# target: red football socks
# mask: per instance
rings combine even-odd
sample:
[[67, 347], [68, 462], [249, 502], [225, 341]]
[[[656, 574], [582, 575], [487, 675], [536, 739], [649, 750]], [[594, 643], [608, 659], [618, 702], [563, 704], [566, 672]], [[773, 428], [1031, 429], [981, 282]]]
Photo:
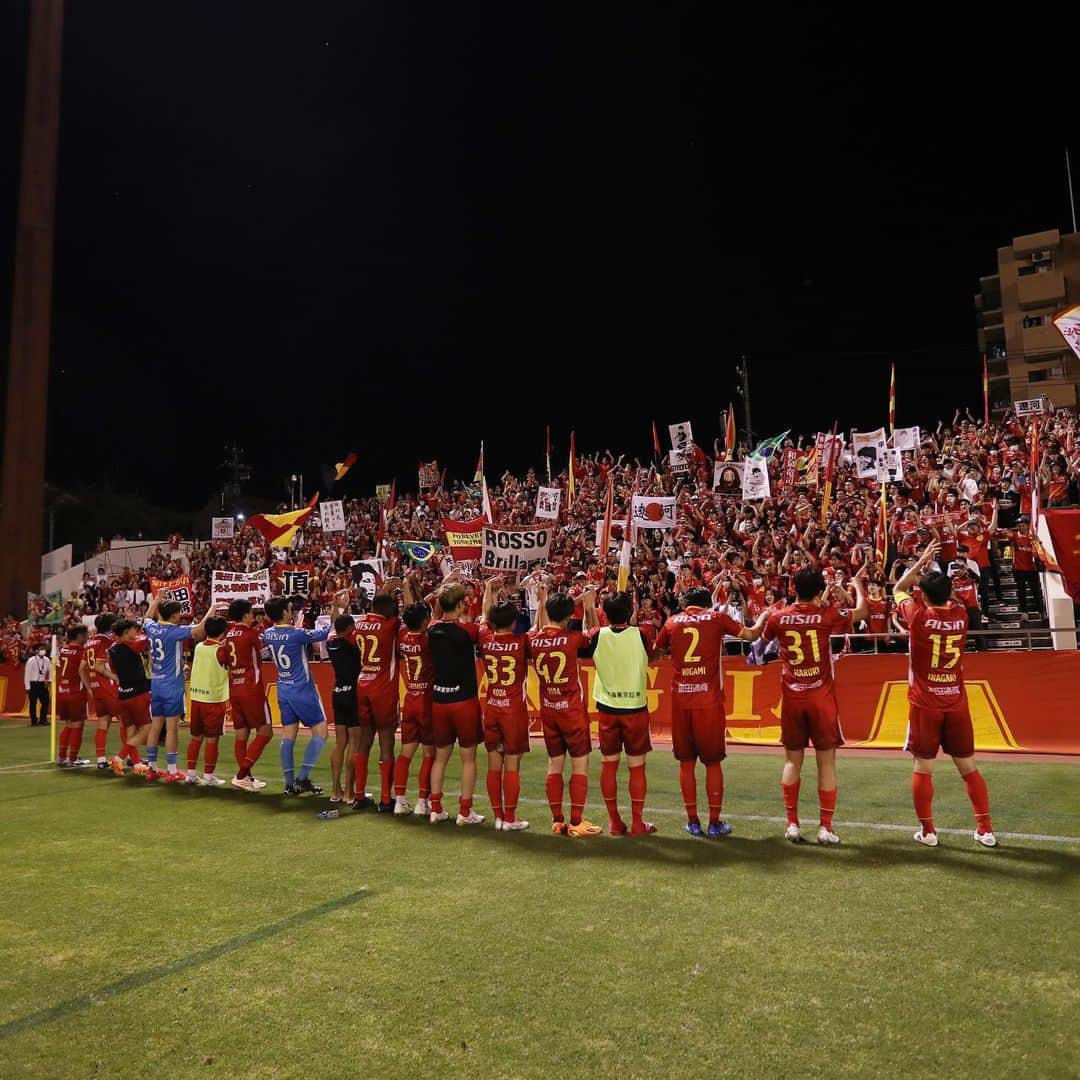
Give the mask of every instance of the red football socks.
[[234, 755], [237, 766], [241, 771], [245, 768], [247, 757], [247, 749], [249, 732], [246, 727], [235, 732], [234, 747]]
[[706, 789], [709, 812], [709, 823], [718, 823], [721, 816], [724, 792], [724, 779], [722, 763], [717, 762], [706, 765]]
[[245, 759], [243, 763], [244, 775], [248, 775], [260, 757], [265, 748], [272, 739], [272, 732], [264, 734], [256, 734], [247, 750]]
[[489, 769], [486, 775], [486, 783], [488, 796], [491, 803], [494, 816], [498, 819], [503, 819], [503, 775], [501, 770]]
[[838, 789], [825, 790], [818, 788], [820, 814], [819, 825], [825, 828], [831, 832], [836, 805]]
[[187, 748], [187, 767], [189, 771], [194, 771], [197, 767], [202, 740], [198, 738], [192, 737]]
[[473, 796], [467, 797], [463, 796], [459, 796], [459, 814], [466, 817], [472, 812], [473, 804]]
[[916, 815], [921, 824], [924, 836], [936, 832], [932, 814], [932, 806], [934, 791], [933, 779], [931, 774], [918, 772], [912, 772], [912, 796]]
[[443, 813], [443, 795], [440, 791], [439, 793], [432, 792], [430, 797], [431, 801], [432, 812], [439, 813]]
[[380, 802], [385, 804], [390, 801], [391, 795], [392, 778], [394, 766], [394, 760], [380, 760], [379, 764], [380, 770], [381, 785], [380, 792]]
[[786, 817], [788, 825], [799, 825], [798, 805], [801, 780], [797, 780], [794, 784], [781, 784]]
[[[503, 816], [504, 822], [515, 822], [516, 807], [519, 801], [520, 789], [520, 773], [515, 771], [502, 774], [503, 806]], [[573, 792], [573, 784], [571, 780], [571, 792]]]
[[137, 747], [125, 742], [121, 747], [120, 756], [123, 759], [128, 759], [133, 766], [141, 763], [141, 758]]
[[214, 775], [219, 754], [219, 743], [217, 740], [207, 741], [204, 757], [204, 773], [208, 775]]
[[395, 797], [404, 797], [406, 793], [411, 759], [403, 755], [399, 755], [394, 762], [394, 793]]
[[570, 823], [575, 826], [581, 823], [588, 793], [588, 774], [572, 774], [569, 783], [571, 814]]
[[355, 798], [361, 799], [365, 798], [369, 763], [369, 754], [357, 753], [353, 755]]
[[60, 730], [58, 745], [58, 760], [63, 761], [67, 760], [67, 752], [69, 737], [69, 729], [65, 727]]
[[631, 802], [632, 818], [632, 829], [644, 828], [643, 813], [647, 788], [645, 764], [629, 768], [629, 790]]
[[108, 729], [95, 729], [95, 747], [96, 755], [99, 759], [105, 757], [107, 747]]
[[601, 767], [601, 791], [609, 816], [610, 825], [615, 829], [623, 825], [617, 802], [618, 788], [617, 777], [619, 762], [615, 761], [603, 761]]
[[561, 773], [548, 773], [546, 779], [546, 795], [554, 822], [563, 822], [564, 818], [562, 806], [564, 790], [564, 780]]
[[78, 753], [81, 747], [83, 736], [83, 726], [80, 725], [70, 730], [68, 745], [68, 753], [70, 761], [74, 761], [78, 758]]
[[989, 798], [987, 786], [980, 772], [976, 769], [963, 777], [973, 809], [976, 821], [976, 825], [978, 833], [992, 832], [989, 803]]
[[696, 770], [696, 760], [680, 761], [679, 775], [680, 785], [688, 822], [698, 822]]
[[434, 758], [426, 755], [422, 758], [420, 767], [418, 780], [419, 788], [419, 798], [423, 799], [431, 797], [430, 783], [430, 779]]

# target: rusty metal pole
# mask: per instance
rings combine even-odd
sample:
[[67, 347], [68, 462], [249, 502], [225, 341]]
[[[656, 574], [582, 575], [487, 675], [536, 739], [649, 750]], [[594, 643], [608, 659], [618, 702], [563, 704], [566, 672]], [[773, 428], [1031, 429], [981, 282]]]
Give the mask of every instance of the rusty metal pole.
[[50, 358], [51, 301], [62, 54], [63, 0], [31, 0], [26, 89], [17, 226], [0, 511], [0, 613], [20, 614], [26, 610], [26, 591], [40, 588], [43, 532], [47, 404]]

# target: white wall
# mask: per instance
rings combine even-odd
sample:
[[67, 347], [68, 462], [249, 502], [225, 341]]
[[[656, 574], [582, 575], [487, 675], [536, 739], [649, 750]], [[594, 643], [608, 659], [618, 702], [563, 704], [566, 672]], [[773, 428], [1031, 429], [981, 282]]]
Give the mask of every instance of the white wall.
[[[1059, 631], [1052, 634], [1054, 650], [1074, 652], [1077, 648], [1075, 632], [1068, 632], [1067, 628], [1075, 628], [1075, 615], [1073, 600], [1064, 589], [1061, 575], [1052, 573], [1041, 573], [1040, 577], [1050, 625]], [[1052, 539], [1044, 518], [1040, 516], [1038, 530], [1039, 538], [1048, 552], [1057, 558]]]
[[113, 540], [108, 550], [62, 572], [43, 579], [42, 592], [61, 591], [66, 601], [70, 593], [81, 585], [83, 572], [89, 572], [95, 579], [98, 566], [103, 566], [110, 575], [126, 569], [138, 569], [145, 566], [156, 548], [160, 547], [167, 556], [177, 558], [186, 573], [190, 570], [188, 555], [192, 545], [188, 542], [181, 542], [178, 552], [170, 552], [167, 540], [135, 541]]

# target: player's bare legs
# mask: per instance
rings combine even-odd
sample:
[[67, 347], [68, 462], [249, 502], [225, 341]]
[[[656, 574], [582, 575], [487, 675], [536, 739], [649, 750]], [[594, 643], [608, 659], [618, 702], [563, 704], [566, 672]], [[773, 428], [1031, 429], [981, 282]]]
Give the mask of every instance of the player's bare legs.
[[342, 770], [353, 729], [346, 727], [342, 724], [335, 724], [335, 740], [330, 757], [331, 785], [331, 802], [340, 802], [344, 797], [341, 782]]
[[431, 774], [431, 808], [430, 821], [434, 823], [448, 819], [448, 815], [443, 808], [442, 799], [446, 768], [453, 750], [453, 745], [445, 747], [436, 747], [434, 761]]

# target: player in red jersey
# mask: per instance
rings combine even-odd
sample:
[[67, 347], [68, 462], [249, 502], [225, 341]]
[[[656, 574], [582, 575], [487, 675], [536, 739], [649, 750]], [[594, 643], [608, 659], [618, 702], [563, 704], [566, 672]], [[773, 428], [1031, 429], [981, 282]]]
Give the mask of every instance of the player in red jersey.
[[[949, 754], [964, 781], [976, 820], [975, 841], [986, 847], [997, 846], [991, 823], [987, 785], [975, 763], [973, 730], [963, 678], [962, 657], [966, 643], [968, 616], [964, 606], [950, 598], [951, 582], [947, 576], [936, 571], [919, 577], [936, 555], [936, 545], [932, 544], [895, 584], [894, 596], [909, 633], [909, 722], [905, 749], [914, 756], [914, 769], [912, 783], [913, 803], [921, 825], [913, 839], [927, 846], [937, 846], [938, 840], [932, 816], [933, 766], [939, 747]], [[910, 591], [916, 579], [926, 603], [915, 600]]]
[[68, 627], [65, 643], [59, 649], [56, 678], [57, 708], [57, 719], [64, 724], [59, 737], [59, 754], [57, 764], [63, 767], [87, 767], [90, 762], [77, 756], [81, 747], [84, 726], [87, 715], [87, 703], [91, 692], [84, 659], [84, 652], [89, 632], [84, 625]]
[[365, 797], [370, 752], [376, 732], [379, 737], [381, 786], [378, 813], [392, 812], [396, 802], [391, 798], [395, 753], [395, 732], [398, 724], [399, 684], [397, 669], [397, 640], [401, 625], [397, 612], [397, 602], [388, 588], [391, 582], [384, 582], [384, 586], [372, 598], [371, 611], [355, 620], [355, 641], [360, 653], [361, 669], [357, 685], [357, 701], [361, 727], [364, 734], [361, 749], [353, 758], [356, 799], [361, 800]]
[[244, 791], [254, 791], [266, 787], [265, 782], [253, 776], [252, 769], [273, 736], [272, 721], [261, 671], [260, 654], [262, 649], [261, 634], [251, 602], [244, 598], [230, 602], [227, 612], [229, 624], [217, 652], [218, 663], [228, 669], [231, 719], [235, 735], [234, 752], [238, 770], [230, 785]]
[[680, 784], [687, 816], [686, 831], [695, 837], [704, 835], [698, 814], [696, 768], [698, 759], [704, 764], [709, 817], [707, 835], [714, 839], [730, 834], [731, 826], [721, 820], [724, 786], [722, 763], [726, 755], [722, 657], [725, 635], [753, 642], [759, 637], [770, 612], [769, 608], [763, 609], [753, 627], [742, 626], [725, 612], [711, 610], [712, 597], [708, 589], [698, 586], [685, 591], [680, 598], [683, 611], [666, 620], [657, 640], [657, 651], [670, 653], [672, 658], [671, 715], [673, 754], [680, 764]]
[[403, 626], [399, 632], [397, 646], [406, 692], [402, 710], [401, 729], [401, 749], [394, 766], [395, 814], [409, 814], [406, 792], [411, 761], [419, 746], [423, 748], [418, 780], [418, 799], [412, 813], [417, 816], [430, 815], [430, 780], [435, 751], [432, 717], [433, 664], [427, 633], [432, 611], [423, 601], [416, 577], [411, 575], [404, 582], [406, 605], [402, 615]]
[[[583, 817], [588, 793], [588, 768], [591, 745], [588, 716], [580, 676], [578, 660], [592, 656], [596, 643], [580, 631], [567, 629], [575, 610], [575, 599], [563, 592], [548, 597], [546, 587], [538, 590], [539, 627], [528, 633], [528, 655], [538, 675], [542, 730], [549, 759], [546, 783], [546, 793], [552, 815], [552, 832], [577, 838], [599, 835], [601, 830]], [[570, 798], [570, 822], [563, 816], [564, 768], [567, 753], [571, 757]], [[595, 591], [586, 591], [595, 598]]]
[[781, 741], [785, 748], [786, 761], [781, 782], [787, 820], [786, 839], [796, 843], [803, 843], [798, 814], [798, 801], [805, 747], [813, 742], [817, 767], [820, 817], [817, 839], [820, 844], [839, 844], [839, 838], [832, 830], [837, 794], [835, 766], [836, 748], [843, 744], [834, 683], [830, 636], [851, 633], [853, 623], [866, 618], [868, 609], [862, 581], [865, 569], [855, 576], [856, 607], [852, 610], [824, 604], [825, 582], [820, 571], [804, 568], [794, 576], [797, 603], [771, 612], [762, 635], [767, 640], [779, 639], [782, 661]]
[[528, 828], [529, 821], [515, 817], [520, 794], [520, 767], [522, 755], [530, 750], [529, 720], [524, 687], [528, 669], [526, 634], [512, 632], [520, 611], [513, 602], [496, 602], [503, 579], [496, 577], [487, 580], [483, 601], [483, 616], [478, 653], [486, 669], [487, 693], [483, 712], [485, 748], [488, 754], [487, 789], [494, 813], [496, 831], [521, 831]]
[[431, 812], [428, 820], [433, 824], [446, 820], [449, 815], [443, 808], [443, 787], [446, 768], [456, 741], [461, 755], [461, 791], [456, 822], [459, 826], [481, 825], [485, 818], [472, 809], [476, 778], [476, 747], [484, 738], [477, 683], [475, 647], [479, 640], [479, 625], [466, 620], [466, 587], [459, 582], [448, 579], [436, 596], [441, 617], [429, 625], [428, 636], [433, 665], [433, 689], [432, 724], [436, 750], [431, 779]]
[[[95, 747], [98, 770], [108, 769], [107, 741], [110, 723], [118, 714], [114, 680], [98, 673], [96, 666], [98, 660], [103, 660], [108, 670], [108, 651], [114, 642], [111, 631], [117, 617], [110, 613], [101, 613], [95, 619], [95, 634], [90, 637], [84, 651], [84, 666], [97, 723], [95, 734]], [[121, 743], [127, 742], [125, 732], [121, 729]]]

